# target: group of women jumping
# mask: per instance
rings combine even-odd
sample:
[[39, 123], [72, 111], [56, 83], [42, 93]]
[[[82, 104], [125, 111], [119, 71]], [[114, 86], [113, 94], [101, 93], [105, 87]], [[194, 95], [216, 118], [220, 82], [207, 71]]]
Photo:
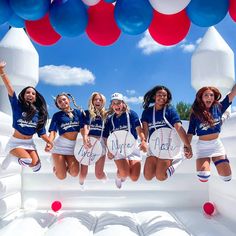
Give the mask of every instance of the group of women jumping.
[[[35, 172], [40, 171], [41, 163], [33, 139], [35, 133], [46, 142], [45, 151], [50, 152], [53, 160], [53, 171], [58, 179], [65, 179], [68, 172], [72, 176], [79, 176], [79, 185], [84, 186], [88, 170], [88, 164], [81, 160], [74, 151], [78, 141], [78, 134], [82, 134], [82, 145], [85, 151], [90, 149], [90, 154], [99, 150], [99, 154], [94, 153], [99, 156], [94, 163], [96, 178], [105, 182], [108, 177], [104, 169], [106, 158], [114, 159], [117, 169], [117, 174], [115, 181], [117, 188], [121, 188], [123, 183], [128, 177], [133, 181], [137, 181], [141, 172], [142, 151], [146, 155], [143, 172], [145, 180], [152, 180], [154, 177], [162, 182], [172, 176], [176, 169], [185, 158], [189, 159], [193, 156], [191, 142], [193, 135], [199, 136], [196, 146], [196, 167], [199, 180], [203, 182], [209, 181], [210, 173], [210, 162], [213, 161], [221, 178], [225, 181], [231, 180], [231, 171], [224, 147], [219, 137], [222, 124], [222, 116], [236, 95], [236, 84], [232, 88], [230, 93], [221, 101], [221, 95], [218, 89], [214, 87], [203, 87], [197, 93], [191, 111], [189, 125], [187, 133], [183, 127], [179, 116], [175, 108], [171, 105], [172, 95], [168, 88], [164, 86], [155, 86], [144, 95], [141, 120], [135, 111], [129, 108], [121, 93], [115, 93], [111, 95], [108, 111], [105, 109], [106, 99], [101, 93], [95, 92], [90, 96], [88, 110], [82, 110], [76, 103], [72, 95], [68, 93], [58, 94], [55, 99], [55, 104], [59, 111], [53, 115], [49, 126], [48, 134], [45, 128], [48, 117], [47, 107], [44, 97], [33, 87], [29, 86], [23, 89], [17, 97], [5, 70], [6, 62], [0, 62], [0, 76], [7, 90], [12, 109], [14, 132], [7, 145], [8, 154], [2, 163], [1, 168], [6, 169], [11, 161], [16, 162], [23, 166], [27, 166]], [[99, 144], [99, 148], [94, 147]]]

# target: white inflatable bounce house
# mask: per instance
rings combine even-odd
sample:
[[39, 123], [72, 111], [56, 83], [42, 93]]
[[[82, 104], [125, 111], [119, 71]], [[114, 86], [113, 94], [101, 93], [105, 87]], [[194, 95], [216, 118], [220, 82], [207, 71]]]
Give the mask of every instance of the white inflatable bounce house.
[[[62, 181], [57, 179], [52, 172], [52, 166], [50, 155], [44, 152], [44, 142], [35, 136], [37, 146], [42, 162], [42, 168], [40, 172], [34, 173], [29, 169], [21, 167], [12, 163], [7, 170], [0, 170], [0, 236], [7, 236], [70, 236], [74, 235], [85, 236], [181, 236], [236, 236], [236, 114], [229, 111], [221, 134], [232, 167], [233, 177], [230, 182], [224, 182], [218, 177], [213, 164], [210, 181], [202, 183], [197, 179], [195, 171], [195, 156], [190, 160], [186, 160], [177, 170], [174, 176], [165, 182], [153, 181], [145, 181], [142, 175], [136, 184], [127, 180], [119, 191], [115, 186], [114, 181], [116, 168], [113, 161], [107, 161], [105, 167], [109, 180], [104, 184], [94, 178], [93, 165], [90, 169], [85, 191], [81, 191], [78, 178], [69, 177]], [[196, 90], [205, 85], [214, 85], [221, 89], [222, 94], [226, 94], [234, 83], [234, 55], [232, 51], [213, 26], [207, 32], [192, 57], [192, 85]], [[38, 81], [38, 54], [23, 30], [12, 28], [0, 42], [0, 55], [7, 63], [7, 72], [17, 92], [27, 85], [36, 85]], [[12, 133], [10, 108], [5, 88], [1, 83], [0, 90], [0, 164], [6, 155], [4, 148]], [[202, 209], [203, 204], [208, 201], [213, 202], [217, 212], [211, 216], [207, 216]], [[63, 207], [57, 212], [52, 211], [51, 204], [55, 201], [60, 201]], [[182, 121], [186, 129], [189, 122]], [[193, 143], [193, 150], [196, 140], [194, 138]]]

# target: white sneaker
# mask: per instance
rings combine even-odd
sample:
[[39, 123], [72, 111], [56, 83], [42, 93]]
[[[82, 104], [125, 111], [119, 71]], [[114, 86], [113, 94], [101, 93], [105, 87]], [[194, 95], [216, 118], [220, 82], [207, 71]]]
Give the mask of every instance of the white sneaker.
[[85, 191], [85, 186], [84, 182], [79, 181], [81, 191]]
[[116, 176], [115, 183], [117, 188], [120, 189], [121, 189], [122, 185], [122, 179], [117, 177]]

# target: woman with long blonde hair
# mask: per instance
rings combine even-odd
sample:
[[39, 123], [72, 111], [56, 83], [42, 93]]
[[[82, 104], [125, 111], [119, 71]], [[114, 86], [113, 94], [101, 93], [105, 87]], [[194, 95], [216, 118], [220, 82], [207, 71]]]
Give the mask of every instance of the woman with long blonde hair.
[[[99, 140], [101, 144], [102, 148], [102, 152], [100, 158], [96, 161], [95, 166], [95, 175], [97, 179], [106, 181], [107, 177], [104, 171], [105, 158], [106, 152], [106, 148], [104, 140], [104, 130], [107, 114], [105, 107], [106, 99], [104, 95], [98, 92], [94, 92], [90, 97], [88, 105], [88, 110], [85, 110], [85, 112], [83, 118], [83, 127], [84, 131], [83, 136], [83, 141], [85, 148], [91, 148], [90, 137], [93, 137]], [[80, 183], [82, 187], [84, 186], [84, 182], [86, 178], [88, 171], [88, 165], [85, 165], [81, 163], [81, 168], [79, 178]]]

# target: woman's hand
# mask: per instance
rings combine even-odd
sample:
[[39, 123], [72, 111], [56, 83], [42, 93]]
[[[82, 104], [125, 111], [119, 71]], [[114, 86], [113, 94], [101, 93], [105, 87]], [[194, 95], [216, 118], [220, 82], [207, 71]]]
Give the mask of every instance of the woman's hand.
[[45, 151], [48, 152], [53, 148], [53, 143], [51, 142], [47, 142], [45, 147]]
[[148, 148], [147, 142], [144, 140], [143, 139], [139, 145], [140, 150], [144, 152], [147, 152]]
[[6, 62], [4, 61], [0, 61], [0, 70], [3, 70], [5, 67], [6, 66]]
[[88, 149], [92, 147], [92, 145], [90, 141], [89, 137], [84, 137], [83, 140], [83, 144], [85, 149]]
[[192, 157], [193, 155], [191, 145], [190, 146], [186, 146], [185, 144], [184, 149], [184, 154], [187, 159], [193, 158]]
[[110, 160], [114, 158], [114, 155], [109, 151], [108, 150], [107, 156]]

